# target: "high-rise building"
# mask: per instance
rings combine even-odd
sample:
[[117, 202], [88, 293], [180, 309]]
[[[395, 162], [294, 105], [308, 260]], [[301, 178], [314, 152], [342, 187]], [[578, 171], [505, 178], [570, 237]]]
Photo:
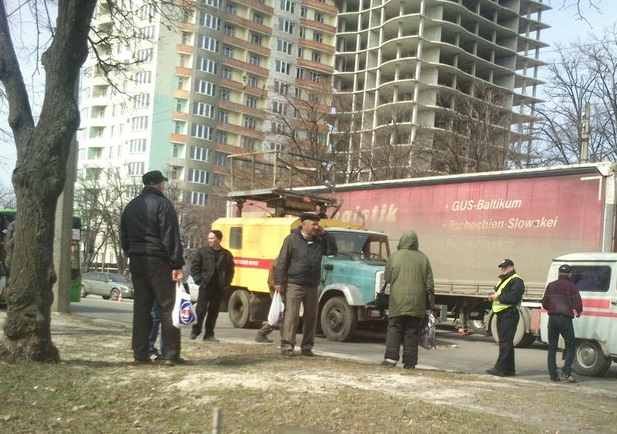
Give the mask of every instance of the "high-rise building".
[[[301, 142], [298, 135], [289, 131], [298, 120], [297, 102], [306, 93], [326, 85], [331, 90], [337, 10], [332, 0], [200, 0], [183, 9], [133, 2], [135, 9], [131, 22], [136, 26], [135, 36], [120, 37], [130, 26], [123, 26], [117, 13], [109, 10], [105, 1], [98, 5], [93, 24], [100, 42], [84, 66], [80, 97], [82, 119], [79, 135], [78, 174], [87, 182], [107, 182], [110, 176], [120, 178], [130, 198], [141, 190], [141, 174], [151, 170], [161, 170], [167, 174], [173, 187], [169, 192], [177, 202], [185, 204], [184, 213], [199, 214], [202, 221], [224, 213], [229, 154], [286, 148], [290, 136]], [[100, 65], [101, 58], [108, 63], [127, 61], [133, 63], [120, 70]], [[113, 85], [108, 82], [106, 75], [113, 77]], [[327, 105], [318, 109], [327, 112]]]
[[541, 21], [542, 12], [551, 8], [540, 0], [339, 0], [334, 87], [336, 91], [337, 122], [332, 141], [346, 182], [423, 175], [433, 173], [455, 173], [496, 169], [524, 163], [530, 156], [529, 142], [532, 136], [533, 109], [537, 101], [538, 67], [544, 64], [539, 59], [539, 49], [547, 45], [540, 41], [540, 31], [548, 26]]

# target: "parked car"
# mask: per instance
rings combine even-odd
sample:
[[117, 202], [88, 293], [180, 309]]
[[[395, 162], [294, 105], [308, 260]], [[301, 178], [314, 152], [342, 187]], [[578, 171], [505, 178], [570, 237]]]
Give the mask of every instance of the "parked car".
[[134, 291], [132, 282], [124, 276], [120, 274], [101, 272], [87, 272], [82, 275], [81, 296], [83, 298], [90, 294], [99, 295], [104, 299], [118, 300], [120, 295], [124, 298], [134, 298]]

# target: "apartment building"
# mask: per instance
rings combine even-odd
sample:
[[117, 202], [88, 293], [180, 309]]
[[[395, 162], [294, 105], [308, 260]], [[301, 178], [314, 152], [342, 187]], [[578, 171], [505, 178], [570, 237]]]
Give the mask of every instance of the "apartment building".
[[544, 64], [539, 59], [539, 49], [547, 45], [540, 41], [541, 30], [549, 27], [542, 22], [542, 13], [551, 8], [540, 0], [339, 0], [334, 86], [336, 90], [337, 129], [332, 134], [332, 140], [338, 150], [338, 163], [343, 172], [343, 182], [379, 179], [392, 174], [383, 168], [401, 165], [398, 177], [419, 176], [427, 174], [490, 170], [518, 165], [530, 158], [530, 142], [533, 132], [533, 108], [537, 102], [538, 68]]

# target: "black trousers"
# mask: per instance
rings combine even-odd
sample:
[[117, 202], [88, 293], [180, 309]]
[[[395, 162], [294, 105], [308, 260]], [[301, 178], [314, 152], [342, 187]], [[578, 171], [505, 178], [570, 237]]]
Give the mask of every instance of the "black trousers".
[[200, 287], [198, 297], [196, 308], [197, 323], [193, 325], [192, 332], [198, 336], [201, 332], [203, 323], [205, 318], [205, 328], [204, 339], [206, 339], [214, 336], [214, 330], [218, 317], [223, 296], [223, 291], [216, 287], [210, 285], [204, 288]]
[[418, 360], [418, 351], [420, 328], [422, 319], [410, 316], [401, 316], [388, 319], [388, 326], [386, 338], [386, 349], [384, 358], [395, 362], [399, 360], [400, 349], [401, 343], [403, 346], [403, 354], [402, 361], [404, 365], [412, 366], [416, 367]]
[[503, 373], [510, 374], [515, 374], [515, 363], [514, 340], [519, 319], [519, 311], [515, 308], [509, 308], [496, 314], [497, 315], [497, 330], [499, 341], [499, 353], [498, 358], [495, 364], [494, 369]]
[[152, 309], [154, 301], [158, 300], [161, 315], [162, 353], [165, 360], [176, 360], [180, 357], [181, 345], [180, 329], [173, 326], [172, 319], [172, 313], [175, 302], [175, 283], [172, 279], [172, 269], [168, 260], [163, 258], [144, 256], [132, 256], [130, 260], [131, 276], [134, 288], [134, 306], [132, 344], [135, 359], [140, 361], [149, 360], [149, 337], [152, 327]]

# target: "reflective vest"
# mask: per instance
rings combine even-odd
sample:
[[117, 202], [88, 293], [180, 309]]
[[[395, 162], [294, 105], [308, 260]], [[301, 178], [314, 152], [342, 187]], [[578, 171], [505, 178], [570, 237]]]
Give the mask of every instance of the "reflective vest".
[[[521, 278], [515, 273], [509, 277], [498, 284], [494, 292], [499, 296], [501, 292], [513, 278]], [[511, 305], [503, 304], [497, 299], [493, 300], [492, 307], [492, 311], [497, 313], [513, 306]], [[516, 307], [521, 307], [521, 302], [520, 300], [516, 305]]]

